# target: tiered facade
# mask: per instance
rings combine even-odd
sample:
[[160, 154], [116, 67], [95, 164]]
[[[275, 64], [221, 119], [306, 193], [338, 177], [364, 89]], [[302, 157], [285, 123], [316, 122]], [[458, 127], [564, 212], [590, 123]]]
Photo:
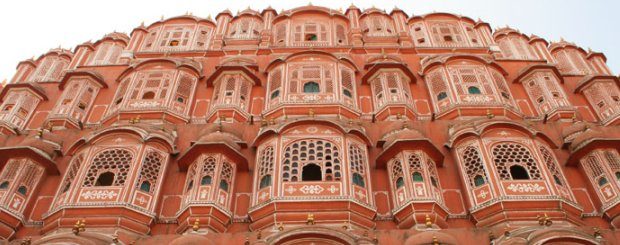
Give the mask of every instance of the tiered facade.
[[39, 58], [20, 61], [15, 77], [0, 91], [0, 237], [14, 244], [307, 244], [602, 244], [620, 241], [620, 123], [620, 81], [606, 65], [606, 57], [564, 41], [548, 43], [545, 39], [509, 28], [492, 30], [489, 24], [449, 13], [408, 16], [403, 10], [357, 9], [354, 5], [344, 11], [308, 6], [278, 12], [270, 8], [259, 12], [248, 9], [235, 15], [225, 10], [214, 19], [184, 15], [137, 27], [130, 34], [110, 33], [100, 40], [82, 44], [71, 50], [53, 49]]

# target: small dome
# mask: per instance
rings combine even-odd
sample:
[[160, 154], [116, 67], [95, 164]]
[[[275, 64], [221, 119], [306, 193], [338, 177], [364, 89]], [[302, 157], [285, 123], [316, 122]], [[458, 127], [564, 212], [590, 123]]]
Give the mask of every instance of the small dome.
[[60, 145], [62, 142], [62, 138], [59, 136], [48, 132], [44, 132], [42, 136], [40, 137], [35, 136], [35, 135], [27, 137], [19, 144], [20, 146], [29, 147], [35, 148], [43, 152], [52, 159], [55, 155], [55, 151], [60, 149]]
[[240, 150], [241, 147], [237, 144], [242, 140], [240, 139], [234, 135], [229, 133], [218, 131], [201, 136], [196, 143], [224, 143], [229, 146], [235, 149], [236, 150]]
[[170, 244], [171, 245], [210, 245], [214, 244], [214, 243], [204, 236], [191, 234], [187, 234], [173, 240]]

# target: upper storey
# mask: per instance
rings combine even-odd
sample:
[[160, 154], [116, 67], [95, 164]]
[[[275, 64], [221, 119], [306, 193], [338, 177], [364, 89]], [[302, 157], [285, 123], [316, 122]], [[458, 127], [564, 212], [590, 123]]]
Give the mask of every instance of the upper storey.
[[494, 43], [491, 34], [491, 30], [488, 24], [480, 21], [475, 21], [469, 18], [446, 13], [434, 13], [425, 15], [412, 17], [408, 21], [415, 47], [434, 48], [478, 48], [487, 47]]

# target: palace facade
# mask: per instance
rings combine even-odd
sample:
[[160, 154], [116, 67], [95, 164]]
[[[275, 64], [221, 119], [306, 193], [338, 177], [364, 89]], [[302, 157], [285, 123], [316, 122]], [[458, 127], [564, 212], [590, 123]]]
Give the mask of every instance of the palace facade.
[[129, 34], [113, 32], [94, 42], [86, 42], [72, 49], [53, 49], [37, 58], [21, 61], [12, 80], [0, 89], [0, 238], [11, 244], [492, 244], [613, 244], [620, 240], [620, 125], [620, 81], [606, 65], [606, 56], [565, 41], [554, 42], [507, 27], [493, 30], [487, 22], [444, 12], [410, 16], [402, 10], [360, 9], [352, 5], [345, 11], [312, 6], [280, 11], [269, 8], [259, 11], [248, 9], [233, 15], [229, 10], [207, 19], [188, 14], [138, 26]]

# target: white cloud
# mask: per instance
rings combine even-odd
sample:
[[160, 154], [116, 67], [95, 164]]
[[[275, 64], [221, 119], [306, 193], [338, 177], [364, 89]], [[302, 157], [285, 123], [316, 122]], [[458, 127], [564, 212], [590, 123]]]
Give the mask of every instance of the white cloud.
[[[308, 4], [308, 1], [286, 0], [263, 1], [235, 0], [212, 1], [208, 0], [190, 0], [172, 1], [168, 0], [136, 1], [109, 0], [105, 1], [42, 1], [22, 0], [20, 1], [1, 1], [0, 6], [0, 29], [3, 33], [0, 39], [0, 80], [11, 78], [19, 61], [32, 57], [37, 57], [50, 49], [60, 46], [70, 48], [89, 40], [97, 40], [105, 34], [116, 30], [127, 33], [144, 21], [147, 25], [163, 16], [167, 17], [179, 15], [189, 11], [200, 17], [213, 16], [227, 8], [234, 12], [250, 7], [261, 10], [270, 5], [278, 11]], [[434, 11], [451, 12], [468, 16], [475, 19], [480, 18], [495, 27], [508, 24], [528, 34], [534, 33], [549, 40], [557, 40], [562, 37], [586, 48], [590, 47], [607, 55], [611, 69], [615, 72], [620, 71], [620, 50], [616, 46], [620, 37], [619, 33], [614, 26], [620, 23], [617, 11], [620, 1], [579, 1], [575, 0], [517, 1], [477, 1], [435, 0], [403, 1], [390, 0], [372, 1], [354, 1], [359, 8], [375, 7], [391, 10], [395, 5], [411, 14], [421, 14]], [[345, 9], [352, 3], [348, 1], [327, 0], [311, 1], [315, 5]]]

